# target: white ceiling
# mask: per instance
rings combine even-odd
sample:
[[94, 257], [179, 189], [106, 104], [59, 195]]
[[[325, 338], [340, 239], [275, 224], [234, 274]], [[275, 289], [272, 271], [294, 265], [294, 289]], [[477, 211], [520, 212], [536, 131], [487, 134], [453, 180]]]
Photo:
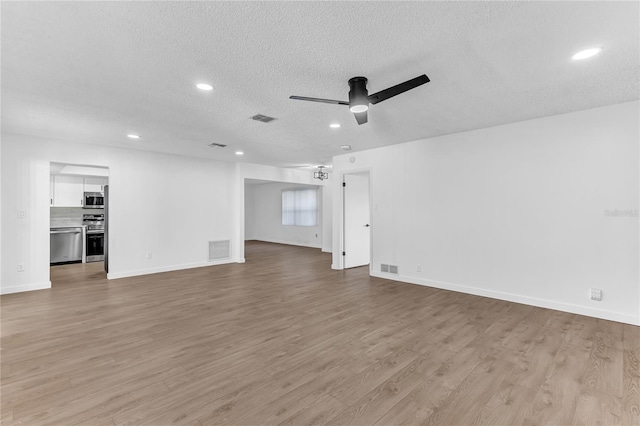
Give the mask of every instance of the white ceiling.
[[[283, 166], [328, 163], [344, 143], [352, 146], [354, 151], [639, 99], [639, 2], [561, 2], [1, 2], [2, 134], [16, 133], [89, 144], [101, 144], [235, 161], [234, 150], [244, 150], [242, 161]], [[349, 77], [367, 76], [370, 94], [425, 73], [432, 82], [369, 108], [369, 123], [359, 127], [346, 106], [289, 100], [290, 95], [347, 100]], [[581, 62], [571, 61], [573, 53], [591, 46], [604, 46], [600, 56]], [[257, 113], [278, 118], [267, 124], [248, 119]], [[209, 82], [215, 87], [211, 93], [195, 89], [196, 82]], [[227, 149], [213, 149], [206, 146], [212, 142], [227, 144]], [[139, 142], [126, 138], [128, 132], [141, 134]], [[328, 128], [331, 121], [343, 124], [340, 129]]]

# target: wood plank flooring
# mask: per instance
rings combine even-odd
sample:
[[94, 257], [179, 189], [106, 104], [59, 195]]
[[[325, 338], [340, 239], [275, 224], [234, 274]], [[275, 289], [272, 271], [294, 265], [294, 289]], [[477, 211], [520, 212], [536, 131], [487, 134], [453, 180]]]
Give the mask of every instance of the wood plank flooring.
[[1, 421], [3, 425], [308, 425], [568, 425], [573, 424], [640, 425], [640, 328], [577, 315], [369, 277], [367, 268], [338, 271], [330, 270], [330, 255], [312, 249], [249, 241], [246, 247], [247, 263], [216, 266], [107, 281], [101, 263], [52, 267], [53, 289], [1, 296]]

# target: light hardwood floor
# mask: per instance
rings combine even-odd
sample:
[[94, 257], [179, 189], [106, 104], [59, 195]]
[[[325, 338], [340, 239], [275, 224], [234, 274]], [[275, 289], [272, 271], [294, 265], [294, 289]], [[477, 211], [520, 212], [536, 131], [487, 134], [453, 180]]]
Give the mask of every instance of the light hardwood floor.
[[640, 327], [490, 299], [369, 277], [367, 268], [338, 271], [330, 270], [330, 256], [313, 249], [254, 242], [246, 246], [247, 263], [216, 266], [108, 281], [98, 264], [52, 267], [53, 289], [1, 296], [1, 424], [48, 425], [166, 425], [273, 425], [327, 424], [332, 425], [566, 425], [573, 424], [636, 425], [640, 423]]

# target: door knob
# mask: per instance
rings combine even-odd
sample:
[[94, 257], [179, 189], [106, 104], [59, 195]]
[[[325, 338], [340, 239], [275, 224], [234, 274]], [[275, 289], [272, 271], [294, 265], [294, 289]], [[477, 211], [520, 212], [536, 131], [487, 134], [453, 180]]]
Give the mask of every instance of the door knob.
[[371, 227], [370, 226], [369, 224], [367, 224], [363, 226], [367, 227]]

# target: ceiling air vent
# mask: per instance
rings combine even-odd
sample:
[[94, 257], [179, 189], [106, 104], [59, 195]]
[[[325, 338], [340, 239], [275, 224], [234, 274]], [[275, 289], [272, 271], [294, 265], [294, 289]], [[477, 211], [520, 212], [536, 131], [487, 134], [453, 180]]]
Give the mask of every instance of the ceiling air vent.
[[209, 147], [218, 148], [223, 148], [227, 146], [228, 145], [216, 143], [212, 143], [208, 145]]
[[271, 117], [260, 114], [258, 114], [251, 117], [249, 117], [253, 120], [262, 122], [267, 123], [271, 122], [272, 121], [277, 119], [272, 117]]

